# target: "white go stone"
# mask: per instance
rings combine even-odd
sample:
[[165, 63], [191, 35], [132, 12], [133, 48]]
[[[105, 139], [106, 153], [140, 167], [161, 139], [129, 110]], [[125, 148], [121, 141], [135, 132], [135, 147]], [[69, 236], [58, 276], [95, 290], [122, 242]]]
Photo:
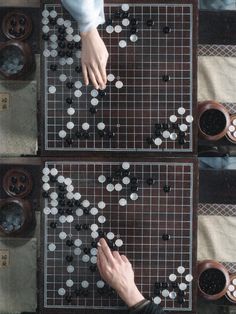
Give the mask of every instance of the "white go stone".
[[67, 109], [67, 114], [70, 115], [70, 116], [75, 114], [75, 109], [71, 107]]
[[121, 40], [119, 43], [120, 48], [125, 48], [127, 46], [127, 42], [125, 40]]
[[90, 252], [91, 255], [96, 256], [98, 251], [97, 248], [92, 248]]
[[50, 243], [48, 247], [49, 251], [53, 252], [54, 251], [56, 250], [56, 245], [54, 243]]
[[68, 34], [72, 34], [74, 31], [72, 27], [68, 27], [67, 29], [66, 27], [66, 33]]
[[92, 264], [96, 264], [97, 262], [97, 257], [96, 256], [92, 256], [90, 259], [90, 261]]
[[154, 139], [154, 143], [156, 146], [160, 146], [162, 144], [162, 140], [160, 138], [156, 138]]
[[228, 287], [228, 291], [233, 292], [235, 289], [234, 285], [229, 285]]
[[97, 125], [97, 128], [100, 130], [104, 130], [105, 128], [105, 124], [103, 122], [99, 122]]
[[51, 49], [55, 50], [59, 47], [58, 46], [57, 42], [52, 42], [50, 46], [51, 46]]
[[101, 201], [98, 203], [98, 208], [100, 209], [104, 209], [106, 206], [105, 202]]
[[93, 97], [97, 97], [98, 95], [98, 91], [95, 89], [94, 88], [91, 92], [91, 96]]
[[66, 217], [63, 215], [62, 214], [59, 218], [59, 222], [63, 224], [66, 222]]
[[70, 20], [65, 20], [64, 23], [64, 25], [66, 28], [71, 26], [71, 24], [72, 24]]
[[42, 16], [46, 18], [49, 16], [49, 11], [45, 9], [45, 10], [42, 11]]
[[59, 233], [59, 237], [61, 240], [65, 240], [67, 236], [67, 234], [66, 233], [62, 231], [62, 232]]
[[98, 217], [98, 222], [102, 224], [106, 222], [106, 217], [102, 215]]
[[81, 57], [81, 51], [79, 50], [77, 50], [75, 56], [76, 54], [76, 58], [80, 59]]
[[183, 115], [185, 112], [186, 111], [185, 108], [181, 107], [179, 107], [178, 110], [178, 114]]
[[73, 41], [74, 36], [71, 34], [67, 34], [66, 36], [66, 40], [69, 42]]
[[74, 250], [74, 254], [77, 256], [79, 256], [81, 253], [82, 252], [80, 248], [75, 248]]
[[71, 121], [69, 121], [66, 125], [69, 130], [70, 130], [74, 128], [74, 123]]
[[69, 192], [73, 192], [74, 188], [74, 186], [72, 185], [68, 185], [66, 188], [67, 191]]
[[74, 217], [72, 215], [68, 215], [66, 218], [66, 219], [68, 223], [72, 223], [74, 221]]
[[69, 65], [72, 65], [74, 62], [73, 58], [70, 57], [66, 59], [66, 63]]
[[89, 262], [90, 259], [89, 255], [86, 254], [82, 256], [82, 261], [86, 263]]
[[46, 48], [43, 52], [44, 57], [46, 57], [46, 58], [50, 56], [50, 51], [47, 49]]
[[153, 300], [154, 303], [158, 305], [161, 303], [161, 298], [158, 296], [156, 296]]
[[162, 296], [166, 298], [169, 296], [169, 291], [166, 289], [165, 288], [162, 292]]
[[54, 10], [53, 9], [50, 13], [50, 15], [52, 18], [56, 18], [57, 16], [57, 12]]
[[57, 25], [62, 26], [64, 23], [64, 19], [60, 17], [60, 18], [57, 19]]
[[233, 278], [232, 284], [236, 286], [236, 277], [234, 280]]
[[75, 87], [78, 89], [80, 89], [82, 86], [82, 82], [80, 81], [76, 81], [75, 83]]
[[66, 286], [68, 287], [72, 287], [74, 284], [73, 280], [69, 279], [66, 281]]
[[121, 9], [122, 7], [122, 10], [126, 12], [127, 11], [129, 10], [129, 4], [124, 4], [126, 3], [122, 4]]
[[114, 185], [110, 183], [111, 184], [107, 184], [106, 189], [109, 193], [110, 192], [114, 191]]
[[42, 20], [42, 24], [47, 25], [49, 23], [49, 19], [46, 17], [45, 16]]
[[122, 163], [122, 167], [124, 170], [128, 170], [130, 168], [130, 164], [128, 162], [124, 162]]
[[114, 75], [110, 73], [109, 75], [108, 73], [107, 80], [110, 82], [114, 81], [115, 77]]
[[182, 291], [184, 291], [188, 288], [187, 287], [186, 283], [181, 283], [179, 285], [179, 289]]
[[93, 231], [91, 234], [91, 237], [94, 239], [96, 239], [99, 235], [97, 231]]
[[234, 290], [233, 295], [236, 299], [236, 291], [235, 292]]
[[50, 173], [50, 169], [48, 167], [44, 167], [46, 168], [43, 168], [42, 172], [44, 175], [48, 175]]
[[54, 86], [50, 86], [48, 90], [50, 94], [54, 94], [56, 91], [56, 87]]
[[85, 280], [81, 282], [81, 286], [86, 289], [87, 288], [89, 287], [89, 282]]
[[192, 115], [188, 115], [186, 118], [186, 122], [191, 123], [192, 123], [194, 119]]
[[49, 215], [51, 213], [51, 209], [49, 207], [45, 207], [43, 210], [43, 211], [45, 215]]
[[106, 32], [109, 34], [113, 33], [114, 29], [112, 25], [108, 25], [106, 28]]
[[90, 126], [87, 122], [86, 122], [82, 124], [82, 129], [86, 131], [89, 130]]
[[93, 106], [97, 106], [99, 102], [97, 98], [93, 98], [91, 99], [91, 103]]
[[50, 185], [48, 183], [44, 183], [43, 186], [42, 186], [44, 191], [48, 191], [50, 189]]
[[187, 282], [191, 282], [193, 280], [193, 276], [191, 274], [187, 274], [185, 277], [185, 279]]
[[136, 201], [138, 198], [138, 194], [136, 193], [131, 193], [130, 195], [130, 199], [134, 201]]
[[181, 124], [179, 127], [179, 129], [183, 132], [187, 131], [188, 127], [186, 124]]
[[235, 126], [231, 125], [230, 125], [228, 130], [231, 132], [234, 132], [235, 130]]
[[58, 213], [58, 209], [56, 207], [52, 207], [51, 210], [51, 214], [53, 215], [57, 215]]
[[183, 266], [179, 266], [177, 269], [177, 271], [179, 274], [183, 274], [185, 272], [185, 268]]
[[109, 232], [107, 233], [107, 237], [109, 240], [113, 240], [115, 236], [113, 232]]
[[98, 209], [94, 207], [90, 209], [90, 214], [94, 216], [98, 214]]
[[59, 60], [59, 64], [62, 66], [64, 66], [66, 63], [66, 59], [64, 58], [60, 58]]
[[123, 245], [123, 241], [121, 239], [117, 239], [115, 242], [115, 245], [118, 247], [122, 247]]
[[174, 300], [177, 296], [176, 292], [175, 291], [171, 291], [169, 294], [170, 299]]
[[116, 33], [120, 33], [122, 31], [122, 27], [120, 25], [116, 25], [114, 29]]
[[42, 177], [42, 181], [46, 183], [47, 182], [50, 180], [49, 176], [45, 175]]
[[101, 183], [102, 183], [106, 182], [106, 177], [104, 175], [100, 175], [98, 178], [98, 182]]
[[52, 168], [50, 172], [52, 176], [56, 176], [58, 174], [58, 170], [56, 168]]
[[82, 205], [86, 208], [88, 208], [90, 206], [90, 202], [87, 200], [83, 200]]
[[136, 34], [132, 34], [130, 37], [130, 41], [132, 42], [136, 42], [138, 40], [138, 36]]
[[67, 266], [67, 272], [69, 273], [73, 273], [74, 271], [74, 267], [72, 265], [68, 265], [70, 266]]
[[163, 138], [168, 139], [170, 136], [170, 132], [167, 130], [165, 130], [162, 134]]
[[58, 201], [56, 200], [51, 200], [51, 202], [50, 203], [52, 207], [54, 207], [58, 206]]
[[234, 132], [233, 135], [236, 139], [236, 132]]
[[50, 37], [50, 41], [55, 42], [56, 42], [58, 38], [56, 34], [52, 34]]
[[77, 89], [77, 91], [76, 89], [74, 93], [75, 97], [79, 98], [83, 95], [82, 94], [81, 90]]
[[57, 57], [58, 53], [56, 50], [52, 50], [51, 53], [50, 53], [53, 58]]
[[122, 189], [122, 185], [119, 183], [118, 182], [115, 186], [115, 190], [118, 192], [120, 192]]
[[65, 138], [67, 134], [68, 133], [64, 130], [60, 130], [58, 134], [60, 138]]
[[117, 81], [115, 84], [116, 88], [118, 88], [119, 89], [123, 87], [123, 82], [121, 81]]
[[44, 25], [42, 29], [43, 33], [48, 33], [50, 29], [49, 29], [48, 25]]
[[97, 231], [98, 229], [98, 225], [96, 224], [92, 224], [90, 227], [91, 230], [93, 231]]
[[81, 198], [81, 194], [77, 192], [75, 193], [74, 194], [74, 199], [76, 200], [80, 200]]
[[130, 182], [130, 178], [128, 177], [124, 177], [122, 180], [123, 184], [128, 185]]
[[236, 125], [236, 120], [235, 118], [232, 122], [235, 127]]
[[73, 36], [75, 37], [73, 38], [74, 40], [74, 42], [79, 42], [81, 39], [81, 37], [77, 34]]
[[62, 74], [59, 76], [59, 80], [62, 82], [65, 82], [67, 78], [68, 77], [64, 74]]
[[83, 210], [80, 208], [79, 207], [76, 211], [76, 215], [79, 217], [81, 217], [83, 214]]
[[176, 140], [178, 136], [176, 136], [178, 135], [174, 132], [170, 134], [170, 139], [172, 140]]
[[122, 25], [126, 27], [130, 24], [130, 20], [126, 18], [122, 20]]
[[175, 274], [170, 274], [169, 276], [169, 280], [172, 282], [176, 281], [177, 277]]
[[58, 293], [60, 296], [64, 296], [66, 293], [65, 289], [64, 288], [60, 288], [59, 290], [58, 288]]
[[119, 201], [120, 206], [126, 206], [127, 204], [127, 200], [123, 198], [122, 197]]
[[100, 280], [99, 281], [98, 280], [96, 284], [98, 288], [103, 288], [105, 285], [104, 281]]
[[66, 195], [67, 198], [71, 200], [74, 198], [74, 194], [70, 192], [69, 191]]
[[74, 242], [75, 246], [79, 247], [83, 244], [82, 243], [81, 239], [76, 239]]

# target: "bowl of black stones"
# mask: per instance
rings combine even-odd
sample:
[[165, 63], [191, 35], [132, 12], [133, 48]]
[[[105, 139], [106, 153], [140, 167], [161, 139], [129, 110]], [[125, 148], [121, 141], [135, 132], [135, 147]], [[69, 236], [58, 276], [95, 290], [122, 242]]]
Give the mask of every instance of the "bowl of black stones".
[[0, 234], [4, 236], [18, 236], [27, 234], [33, 224], [34, 218], [32, 212], [30, 203], [26, 200], [15, 199], [11, 198], [12, 199], [0, 200]]
[[230, 279], [229, 274], [226, 268], [220, 263], [214, 260], [204, 260], [198, 264], [198, 287], [200, 295], [204, 297], [205, 299], [210, 300], [215, 300], [219, 299], [225, 295], [230, 282]]
[[16, 40], [12, 40], [0, 45], [0, 73], [4, 78], [9, 79], [15, 79], [24, 77], [34, 69], [34, 60], [31, 48], [27, 43]]
[[230, 122], [230, 116], [226, 108], [221, 104], [211, 100], [209, 101], [201, 102], [198, 106], [198, 124], [199, 134], [201, 138], [211, 141], [215, 141], [220, 139], [224, 137], [227, 133]]

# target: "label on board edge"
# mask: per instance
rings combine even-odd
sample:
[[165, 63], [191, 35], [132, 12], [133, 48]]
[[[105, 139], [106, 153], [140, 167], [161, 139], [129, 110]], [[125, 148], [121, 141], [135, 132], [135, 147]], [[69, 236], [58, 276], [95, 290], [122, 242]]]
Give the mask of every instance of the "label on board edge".
[[0, 111], [4, 111], [9, 109], [9, 101], [10, 97], [8, 93], [0, 93]]
[[9, 250], [7, 249], [0, 249], [0, 268], [5, 268], [9, 267], [10, 262], [9, 259]]

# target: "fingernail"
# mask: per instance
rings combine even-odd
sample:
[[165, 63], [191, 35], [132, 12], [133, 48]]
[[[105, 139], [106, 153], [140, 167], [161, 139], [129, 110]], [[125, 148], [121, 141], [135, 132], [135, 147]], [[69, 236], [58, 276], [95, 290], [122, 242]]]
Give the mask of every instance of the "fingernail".
[[101, 247], [100, 241], [99, 243], [98, 241], [97, 246]]

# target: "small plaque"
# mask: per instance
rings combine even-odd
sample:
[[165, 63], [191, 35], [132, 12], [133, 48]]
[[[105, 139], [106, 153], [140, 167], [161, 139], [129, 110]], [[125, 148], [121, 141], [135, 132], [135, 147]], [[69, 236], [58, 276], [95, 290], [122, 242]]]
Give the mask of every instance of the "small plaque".
[[9, 106], [9, 100], [10, 98], [8, 93], [0, 93], [0, 111], [3, 111], [8, 110]]
[[9, 267], [9, 250], [5, 249], [0, 249], [0, 268], [5, 268]]

